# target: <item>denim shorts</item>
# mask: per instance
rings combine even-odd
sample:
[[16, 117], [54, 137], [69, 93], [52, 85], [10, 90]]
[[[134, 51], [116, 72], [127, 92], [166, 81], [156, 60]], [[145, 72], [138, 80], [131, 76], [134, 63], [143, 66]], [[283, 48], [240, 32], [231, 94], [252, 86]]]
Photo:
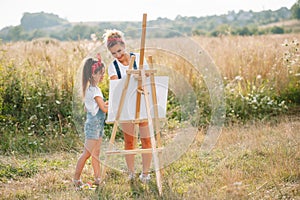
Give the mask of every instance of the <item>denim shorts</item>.
[[103, 136], [104, 132], [105, 112], [104, 114], [99, 108], [99, 110], [95, 116], [94, 116], [89, 112], [87, 112], [85, 124], [84, 129], [85, 135], [85, 139], [94, 139], [98, 140], [99, 138]]

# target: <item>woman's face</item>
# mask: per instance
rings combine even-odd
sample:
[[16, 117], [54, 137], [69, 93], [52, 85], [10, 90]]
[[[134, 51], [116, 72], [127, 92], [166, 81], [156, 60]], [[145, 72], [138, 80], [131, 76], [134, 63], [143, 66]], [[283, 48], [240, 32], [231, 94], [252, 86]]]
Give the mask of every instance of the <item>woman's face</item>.
[[117, 44], [115, 45], [109, 49], [114, 58], [118, 59], [121, 63], [125, 58], [125, 46], [120, 44]]

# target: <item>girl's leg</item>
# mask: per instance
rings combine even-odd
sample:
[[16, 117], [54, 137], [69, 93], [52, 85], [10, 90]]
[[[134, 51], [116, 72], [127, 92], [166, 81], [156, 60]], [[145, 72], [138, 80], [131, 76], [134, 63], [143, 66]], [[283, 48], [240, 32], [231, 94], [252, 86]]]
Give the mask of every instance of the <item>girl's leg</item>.
[[87, 159], [91, 156], [91, 152], [92, 153], [95, 146], [98, 140], [87, 139], [85, 142], [84, 147], [84, 148], [83, 152], [78, 160], [75, 171], [74, 180], [80, 180], [80, 177], [85, 164]]
[[[134, 139], [135, 138], [134, 133], [134, 124], [130, 123], [122, 123], [121, 126], [124, 135], [125, 149], [126, 150], [130, 150], [135, 148]], [[134, 155], [132, 154], [127, 154], [129, 155], [125, 155], [125, 158], [129, 172], [130, 173], [134, 173]]]
[[96, 183], [98, 183], [100, 178], [100, 159], [99, 161], [100, 153], [100, 148], [102, 140], [102, 138], [97, 139], [99, 140], [95, 140], [97, 141], [95, 145], [91, 156], [92, 156], [92, 166], [94, 171], [94, 175]]
[[[148, 122], [142, 122], [144, 123], [140, 123], [140, 135], [142, 146], [143, 149], [147, 148], [151, 148], [151, 142], [150, 135], [149, 131]], [[147, 175], [149, 172], [151, 164], [152, 156], [152, 154], [150, 153], [148, 154], [142, 154], [143, 172], [144, 175]]]

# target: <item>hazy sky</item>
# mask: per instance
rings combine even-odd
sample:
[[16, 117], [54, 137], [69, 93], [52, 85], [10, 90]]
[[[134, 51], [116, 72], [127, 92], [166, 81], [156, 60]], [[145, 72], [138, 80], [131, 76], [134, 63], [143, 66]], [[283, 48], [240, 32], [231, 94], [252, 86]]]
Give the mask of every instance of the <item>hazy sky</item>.
[[282, 7], [290, 8], [298, 0], [204, 0], [122, 0], [89, 0], [79, 1], [57, 0], [1, 0], [0, 7], [0, 29], [6, 26], [13, 25], [19, 25], [24, 12], [30, 12], [30, 13], [43, 11], [47, 13], [51, 13], [56, 14], [60, 17], [66, 19], [71, 22], [100, 21], [142, 21], [142, 17], [143, 13], [147, 13], [147, 20], [154, 20], [160, 17], [166, 17], [173, 20], [177, 15], [186, 16], [194, 16], [198, 17], [212, 15], [226, 14], [230, 11], [237, 11], [242, 10], [247, 11], [276, 10]]

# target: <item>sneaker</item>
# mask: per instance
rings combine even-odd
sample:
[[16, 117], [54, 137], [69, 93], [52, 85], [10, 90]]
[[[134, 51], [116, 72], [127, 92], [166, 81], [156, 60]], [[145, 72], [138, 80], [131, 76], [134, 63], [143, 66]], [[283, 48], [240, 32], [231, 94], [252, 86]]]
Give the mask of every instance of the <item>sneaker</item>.
[[148, 183], [149, 182], [151, 178], [150, 179], [150, 174], [145, 174], [141, 173], [139, 177], [141, 182], [146, 183]]
[[133, 172], [129, 172], [129, 173], [128, 177], [129, 181], [133, 181], [135, 178], [135, 173]]

